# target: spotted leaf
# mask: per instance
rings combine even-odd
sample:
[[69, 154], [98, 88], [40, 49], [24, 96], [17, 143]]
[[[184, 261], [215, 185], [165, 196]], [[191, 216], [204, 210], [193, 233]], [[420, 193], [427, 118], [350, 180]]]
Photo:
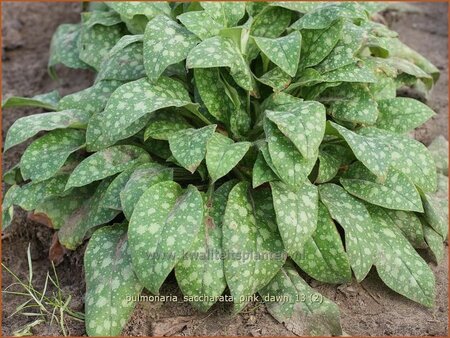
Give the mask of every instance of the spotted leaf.
[[229, 138], [219, 133], [214, 133], [207, 143], [206, 150], [206, 162], [207, 168], [213, 182], [224, 176], [234, 168], [245, 155], [251, 146], [251, 142], [234, 142]]
[[15, 121], [8, 131], [6, 138], [4, 147], [5, 151], [14, 146], [23, 142], [32, 137], [41, 131], [48, 131], [56, 129], [65, 128], [85, 129], [89, 120], [90, 114], [80, 110], [66, 110], [66, 111], [46, 113], [39, 114], [22, 117]]
[[299, 252], [303, 252], [305, 244], [316, 229], [318, 218], [318, 196], [317, 187], [306, 181], [299, 189], [293, 190], [289, 189], [286, 185], [280, 182], [272, 182], [271, 185], [273, 201], [278, 227], [286, 251], [289, 255]]
[[375, 256], [375, 235], [370, 216], [364, 204], [350, 195], [342, 188], [334, 184], [324, 184], [319, 186], [320, 200], [324, 203], [332, 217], [344, 228], [345, 234], [346, 251], [355, 276], [358, 281], [363, 280], [366, 276], [374, 262]]
[[34, 181], [44, 180], [52, 177], [63, 166], [70, 154], [82, 148], [85, 144], [85, 132], [73, 129], [58, 129], [50, 132], [35, 141], [27, 148], [22, 157], [20, 163], [21, 171], [22, 175], [25, 180], [30, 179]]
[[304, 247], [301, 252], [291, 254], [291, 257], [302, 270], [315, 279], [327, 283], [334, 283], [339, 284], [351, 281], [351, 267], [339, 233], [325, 206], [319, 202], [317, 227], [309, 239], [305, 242]]
[[126, 184], [120, 193], [120, 198], [123, 212], [127, 219], [130, 220], [135, 206], [144, 192], [151, 186], [157, 183], [165, 181], [173, 181], [173, 169], [161, 165], [156, 163], [147, 163], [136, 168], [129, 178]]
[[95, 181], [100, 180], [121, 172], [137, 163], [149, 162], [150, 157], [146, 151], [139, 147], [130, 145], [118, 145], [95, 153], [83, 160], [74, 170], [70, 176], [66, 186], [66, 190], [72, 187], [76, 187], [83, 186]]
[[274, 181], [279, 177], [275, 174], [272, 170], [264, 158], [264, 155], [260, 152], [259, 152], [255, 161], [252, 172], [252, 187], [255, 188], [263, 184], [264, 183]]
[[329, 181], [333, 179], [337, 174], [341, 166], [341, 162], [339, 158], [332, 153], [323, 150], [319, 151], [318, 160], [319, 164], [318, 171], [315, 183], [324, 183]]
[[156, 184], [147, 189], [138, 202], [131, 218], [128, 233], [132, 259], [134, 269], [139, 279], [146, 288], [154, 294], [158, 294], [162, 284], [173, 268], [189, 250], [192, 244], [196, 238], [201, 226], [203, 217], [203, 202], [200, 194], [195, 187], [189, 186], [185, 192], [177, 183], [168, 181]]
[[377, 121], [377, 127], [383, 129], [398, 133], [403, 133], [408, 132], [421, 125], [427, 121], [431, 117], [435, 114], [429, 107], [417, 100], [409, 98], [399, 97], [378, 101], [378, 104], [380, 115]]
[[58, 64], [62, 64], [70, 68], [85, 69], [89, 68], [89, 66], [79, 59], [79, 54], [78, 39], [79, 39], [81, 28], [81, 24], [62, 24], [57, 29], [52, 38], [50, 48], [50, 55], [48, 63], [48, 68], [50, 73], [54, 78], [56, 75], [54, 67]]
[[413, 183], [402, 173], [394, 169], [390, 169], [384, 181], [381, 181], [359, 162], [355, 162], [349, 169], [340, 181], [344, 188], [351, 194], [370, 203], [390, 209], [409, 211], [423, 212], [422, 202], [419, 193]]
[[293, 334], [302, 335], [311, 335], [315, 336], [330, 335], [341, 335], [342, 331], [340, 321], [339, 309], [337, 305], [312, 289], [302, 278], [291, 264], [286, 263], [285, 265], [270, 282], [260, 293], [269, 313], [279, 322], [294, 328]]
[[216, 125], [212, 125], [197, 129], [190, 128], [179, 131], [169, 137], [169, 144], [171, 152], [180, 165], [193, 173], [204, 159], [206, 154], [207, 142], [212, 136], [216, 128]]
[[144, 140], [151, 138], [161, 140], [168, 140], [169, 136], [181, 130], [190, 128], [191, 126], [183, 117], [179, 115], [177, 111], [173, 111], [169, 110], [167, 111], [163, 110], [154, 113], [150, 118], [147, 126], [144, 132]]
[[3, 196], [2, 207], [2, 231], [4, 230], [10, 225], [14, 215], [14, 202], [16, 194], [16, 192], [20, 190], [20, 187], [17, 185], [12, 185], [6, 192]]
[[148, 78], [152, 81], [156, 81], [168, 66], [184, 60], [187, 56], [190, 50], [200, 42], [197, 37], [182, 26], [165, 16], [161, 15], [155, 18], [148, 23], [144, 34], [144, 64]]
[[60, 99], [60, 95], [58, 91], [55, 90], [48, 93], [37, 95], [30, 98], [26, 97], [14, 96], [10, 96], [5, 99], [2, 103], [2, 108], [4, 109], [18, 107], [36, 107], [43, 108], [49, 110], [57, 110], [57, 104]]
[[[236, 181], [227, 181], [214, 192], [210, 200], [206, 200], [205, 211], [205, 215], [198, 234], [188, 253], [183, 258], [175, 267], [175, 273], [177, 280], [184, 295], [192, 298], [191, 304], [196, 308], [202, 311], [207, 311], [215, 302], [214, 298], [220, 296], [226, 288], [226, 283], [224, 273], [222, 243], [222, 223], [229, 192], [230, 192]], [[195, 297], [199, 295], [207, 297], [204, 301], [197, 301]]]
[[422, 193], [422, 199], [424, 211], [424, 218], [429, 225], [440, 235], [444, 238], [446, 238], [448, 233], [448, 221], [436, 197], [432, 195], [427, 193]]
[[265, 128], [268, 145], [268, 149], [272, 163], [278, 176], [286, 183], [293, 188], [299, 188], [303, 183], [313, 168], [317, 158], [317, 154], [315, 157], [307, 158], [303, 157], [293, 143], [270, 121], [266, 120], [265, 123]]
[[427, 247], [424, 237], [424, 232], [422, 228], [422, 224], [418, 216], [413, 212], [407, 212], [399, 210], [395, 210], [383, 209], [384, 213], [386, 217], [389, 221], [397, 226], [402, 232], [405, 237], [406, 237], [413, 247], [422, 249]]
[[245, 14], [245, 3], [241, 2], [219, 2], [210, 1], [206, 2], [201, 2], [201, 6], [204, 8], [205, 12], [209, 15], [216, 21], [220, 23], [225, 27], [231, 27], [236, 26], [239, 21]]
[[142, 290], [142, 286], [133, 271], [130, 250], [127, 238], [127, 224], [117, 224], [110, 226], [104, 227], [96, 231], [91, 238], [85, 252], [84, 259], [86, 286], [86, 319], [86, 329], [89, 336], [113, 336], [120, 335], [123, 328], [127, 322], [136, 304], [135, 300]]
[[271, 87], [276, 91], [281, 91], [287, 88], [291, 82], [292, 78], [278, 67], [276, 67], [262, 75], [261, 77], [257, 78], [257, 80], [266, 85]]
[[388, 220], [385, 216], [382, 209], [371, 205], [369, 209], [377, 239], [377, 257], [375, 263], [379, 276], [388, 287], [410, 299], [429, 307], [433, 306], [435, 295], [435, 279], [432, 271], [426, 263], [414, 249], [398, 228]]
[[223, 25], [215, 20], [205, 11], [193, 11], [189, 12], [186, 12], [176, 17], [187, 29], [198, 37], [202, 40], [218, 35], [220, 31], [223, 27]]
[[426, 242], [432, 253], [435, 259], [436, 263], [440, 263], [444, 257], [444, 246], [442, 237], [432, 228], [424, 224], [423, 229], [423, 233], [425, 237]]
[[262, 37], [254, 37], [256, 43], [263, 53], [275, 64], [292, 77], [296, 74], [300, 58], [300, 54], [302, 41], [302, 36], [297, 30], [288, 35], [274, 39]]
[[237, 84], [243, 88], [250, 91], [254, 90], [254, 81], [250, 70], [244, 58], [240, 52], [238, 46], [234, 43], [232, 39], [227, 37], [216, 36], [204, 40], [190, 51], [187, 57], [186, 64], [187, 68], [209, 68], [226, 67], [230, 68], [230, 72]]
[[282, 241], [277, 229], [274, 209], [269, 189], [251, 190], [248, 182], [240, 182], [231, 190], [226, 207], [223, 224], [223, 248], [227, 255], [224, 260], [225, 274], [226, 281], [234, 300], [234, 308], [235, 312], [242, 310], [246, 303], [245, 298], [252, 295], [266, 285], [275, 275], [284, 263], [285, 257]]
[[100, 183], [95, 190], [95, 192], [76, 209], [70, 215], [60, 229], [58, 233], [58, 237], [61, 244], [65, 247], [71, 250], [75, 250], [83, 241], [83, 240], [90, 230], [99, 225], [105, 224], [113, 220], [119, 213], [119, 211], [102, 207], [101, 203], [108, 187], [112, 180], [111, 178], [107, 178]]
[[284, 111], [266, 111], [266, 115], [278, 128], [295, 146], [302, 155], [306, 158], [316, 158], [319, 146], [322, 141], [324, 135], [326, 119], [325, 107], [320, 103], [313, 101], [303, 101], [294, 106], [288, 108]]
[[432, 143], [427, 147], [432, 156], [435, 162], [438, 172], [447, 176], [448, 174], [448, 167], [449, 169], [448, 162], [448, 149], [449, 147], [448, 142], [444, 136], [440, 135], [432, 141]]

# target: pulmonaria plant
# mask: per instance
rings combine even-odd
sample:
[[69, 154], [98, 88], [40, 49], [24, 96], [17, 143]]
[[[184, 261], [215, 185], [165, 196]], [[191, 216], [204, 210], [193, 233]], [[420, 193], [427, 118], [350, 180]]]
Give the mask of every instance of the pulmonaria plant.
[[19, 163], [5, 174], [5, 182], [12, 184], [3, 199], [3, 229], [10, 223], [15, 205], [31, 212], [56, 230], [61, 244], [72, 251], [90, 237], [85, 255], [86, 291], [86, 330], [89, 335], [119, 335], [144, 288], [155, 296], [172, 270], [182, 292], [195, 308], [205, 312], [225, 293], [230, 293], [235, 313], [243, 309], [248, 298], [258, 292], [266, 302], [269, 311], [279, 322], [302, 319], [307, 334], [341, 334], [338, 307], [317, 293], [304, 280], [305, 274], [320, 282], [338, 284], [363, 280], [374, 265], [380, 278], [393, 290], [425, 306], [433, 306], [435, 280], [432, 271], [415, 249], [430, 248], [438, 261], [442, 256], [442, 243], [447, 235], [446, 216], [432, 194], [437, 190], [437, 174], [434, 159], [425, 146], [407, 135], [435, 113], [419, 100], [397, 96], [397, 90], [409, 86], [426, 95], [440, 74], [429, 61], [402, 43], [395, 32], [373, 20], [382, 5], [371, 3], [274, 2], [270, 3], [232, 2], [169, 3], [157, 2], [91, 3], [80, 24], [61, 24], [52, 39], [49, 72], [56, 76], [57, 64], [97, 72], [93, 86], [61, 98], [56, 91], [31, 98], [12, 97], [4, 102], [4, 107], [33, 106], [52, 111], [17, 119], [6, 136], [5, 151], [39, 134], [25, 151]]

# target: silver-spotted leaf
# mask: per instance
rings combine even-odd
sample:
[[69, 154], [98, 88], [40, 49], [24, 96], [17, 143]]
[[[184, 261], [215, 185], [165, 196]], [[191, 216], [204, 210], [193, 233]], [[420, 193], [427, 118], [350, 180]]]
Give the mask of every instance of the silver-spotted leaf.
[[142, 290], [142, 286], [133, 271], [129, 246], [127, 238], [127, 224], [116, 224], [111, 226], [104, 227], [96, 231], [91, 238], [85, 252], [84, 261], [86, 284], [86, 299], [85, 304], [86, 310], [86, 329], [89, 336], [113, 336], [120, 335], [132, 312], [136, 303], [132, 300], [137, 298]]
[[379, 117], [377, 121], [377, 127], [383, 129], [398, 133], [405, 133], [410, 131], [426, 122], [431, 117], [435, 114], [429, 107], [417, 100], [410, 98], [400, 97], [378, 101]]
[[159, 15], [148, 23], [144, 35], [144, 45], [143, 50], [144, 60], [144, 64], [147, 76], [152, 82], [157, 80], [169, 65], [175, 64], [185, 59], [192, 48], [201, 41], [185, 28], [169, 18], [163, 15]]
[[325, 206], [319, 202], [317, 228], [309, 239], [305, 242], [303, 251], [291, 254], [291, 257], [302, 270], [315, 279], [327, 283], [341, 284], [350, 281], [352, 276], [350, 264], [339, 233]]
[[337, 305], [312, 289], [302, 278], [295, 269], [292, 264], [286, 264], [263, 290], [259, 291], [263, 300], [266, 304], [268, 312], [279, 322], [284, 323], [287, 327], [291, 328], [296, 335], [309, 335], [316, 336], [341, 335], [342, 331], [340, 321], [339, 309]]
[[254, 86], [252, 74], [249, 67], [240, 51], [238, 46], [234, 43], [232, 39], [226, 37], [216, 36], [204, 40], [190, 51], [187, 58], [186, 63], [187, 68], [209, 68], [226, 67], [230, 68], [230, 72], [237, 84], [244, 89], [252, 91]]
[[442, 237], [432, 228], [424, 224], [423, 229], [423, 233], [425, 237], [426, 242], [432, 253], [435, 259], [436, 263], [438, 263], [439, 264], [442, 260], [444, 256], [444, 246]]
[[315, 183], [324, 183], [329, 181], [333, 179], [337, 174], [341, 166], [341, 160], [334, 155], [337, 155], [326, 151], [322, 150], [319, 151], [318, 160], [319, 164], [318, 171]]
[[[196, 308], [202, 311], [207, 311], [216, 301], [215, 299], [221, 295], [226, 287], [226, 283], [224, 273], [224, 266], [222, 254], [222, 223], [229, 192], [230, 192], [236, 181], [228, 181], [215, 190], [210, 200], [206, 200], [205, 211], [205, 215], [198, 234], [189, 251], [175, 267], [175, 274], [181, 290], [183, 294], [191, 299], [190, 303]], [[203, 296], [203, 300], [198, 298], [198, 296]]]
[[223, 25], [216, 21], [205, 11], [192, 11], [190, 12], [186, 12], [178, 16], [177, 15], [177, 19], [191, 32], [197, 36], [202, 40], [204, 40], [213, 36], [218, 35], [220, 31], [223, 27]]
[[317, 153], [315, 157], [307, 158], [303, 157], [293, 143], [278, 129], [274, 123], [266, 119], [264, 127], [265, 129], [268, 145], [268, 149], [272, 163], [278, 176], [286, 183], [293, 188], [298, 188], [301, 186], [312, 170], [317, 158]]
[[269, 110], [266, 111], [267, 118], [274, 122], [278, 128], [296, 147], [301, 154], [307, 158], [313, 158], [317, 157], [318, 148], [323, 138], [325, 130], [326, 116], [325, 108], [321, 103], [314, 101], [303, 101], [284, 110], [275, 111]]
[[34, 181], [38, 181], [45, 180], [52, 177], [63, 166], [70, 154], [84, 147], [85, 143], [85, 132], [80, 130], [72, 129], [57, 129], [50, 132], [33, 142], [25, 151], [20, 162], [20, 168], [22, 175], [25, 180], [30, 179]]
[[128, 234], [134, 270], [142, 284], [153, 294], [158, 294], [162, 284], [175, 265], [180, 261], [187, 252], [196, 238], [201, 226], [203, 218], [203, 201], [201, 195], [195, 187], [189, 186], [185, 192], [176, 182], [165, 181], [154, 185], [144, 192], [136, 206], [130, 221]]
[[417, 302], [429, 307], [433, 306], [435, 295], [435, 279], [432, 270], [414, 249], [399, 229], [386, 218], [381, 208], [370, 205], [369, 209], [377, 239], [377, 256], [374, 263], [380, 277], [386, 285], [395, 291]]
[[350, 195], [340, 186], [333, 184], [324, 184], [319, 186], [320, 199], [325, 205], [333, 218], [344, 228], [345, 234], [345, 245], [347, 254], [355, 276], [358, 281], [363, 280], [366, 276], [374, 262], [376, 252], [375, 241], [375, 234], [370, 216], [364, 204], [360, 201]]
[[399, 210], [410, 211], [423, 212], [422, 202], [419, 193], [414, 185], [407, 176], [394, 169], [390, 169], [384, 181], [381, 181], [359, 162], [354, 162], [340, 181], [343, 187], [351, 194], [370, 203], [386, 208]]
[[442, 209], [438, 199], [434, 196], [428, 193], [422, 193], [422, 199], [424, 211], [424, 218], [429, 225], [440, 235], [444, 238], [446, 238], [448, 233], [448, 220], [445, 213]]
[[199, 129], [190, 128], [179, 131], [169, 137], [169, 144], [172, 154], [180, 165], [192, 173], [196, 170], [205, 157], [206, 153], [207, 143], [212, 136], [216, 128], [216, 125], [210, 125]]
[[205, 2], [201, 2], [201, 6], [204, 8], [205, 12], [211, 16], [214, 20], [218, 22], [225, 27], [231, 27], [236, 26], [239, 21], [245, 14], [245, 3], [241, 2], [228, 2], [210, 1]]
[[424, 231], [422, 228], [422, 224], [418, 216], [413, 212], [408, 212], [399, 210], [395, 210], [383, 209], [384, 213], [386, 217], [389, 221], [397, 226], [402, 232], [405, 237], [406, 237], [413, 247], [422, 249], [427, 247], [424, 237]]
[[213, 182], [229, 173], [239, 162], [245, 155], [251, 146], [250, 142], [235, 142], [231, 139], [219, 133], [214, 133], [207, 143], [206, 150], [206, 163], [209, 174]]
[[245, 182], [240, 182], [231, 190], [226, 207], [223, 224], [223, 249], [226, 253], [224, 264], [226, 281], [234, 301], [234, 312], [239, 312], [247, 303], [246, 298], [252, 295], [267, 284], [275, 275], [283, 265], [285, 258], [282, 241], [277, 229], [275, 213], [269, 189], [251, 190], [249, 183]]
[[123, 212], [127, 219], [130, 220], [135, 206], [144, 192], [152, 185], [165, 181], [173, 181], [173, 169], [161, 165], [157, 163], [147, 163], [136, 168], [129, 178], [126, 184], [120, 193], [120, 198]]
[[275, 64], [292, 77], [295, 76], [299, 64], [302, 39], [300, 32], [296, 31], [282, 37], [276, 38], [256, 37], [254, 38], [256, 43], [263, 53]]
[[291, 83], [292, 79], [288, 74], [283, 71], [278, 67], [276, 67], [262, 75], [261, 77], [257, 78], [258, 81], [268, 86], [273, 88], [275, 92], [284, 90], [289, 87], [290, 83]]
[[278, 179], [277, 175], [275, 174], [267, 163], [265, 159], [263, 153], [259, 152], [255, 161], [252, 172], [252, 187], [255, 188], [267, 182], [271, 182]]
[[117, 145], [95, 153], [83, 160], [74, 170], [70, 176], [66, 186], [66, 190], [72, 187], [77, 187], [86, 185], [92, 182], [97, 181], [121, 172], [137, 163], [141, 163], [150, 161], [150, 157], [146, 151], [139, 147], [130, 145]]
[[177, 111], [167, 110], [161, 110], [163, 111], [158, 111], [151, 115], [150, 119], [148, 121], [148, 125], [145, 129], [144, 134], [144, 141], [150, 138], [160, 140], [168, 140], [169, 136], [181, 130], [186, 129], [192, 127]]
[[276, 214], [276, 218], [278, 227], [286, 252], [290, 255], [303, 252], [304, 246], [316, 229], [318, 218], [318, 194], [317, 187], [306, 181], [301, 187], [295, 190], [290, 189], [284, 184], [280, 182], [271, 182], [271, 187], [274, 207]]
[[3, 197], [2, 206], [2, 231], [4, 230], [10, 225], [14, 215], [14, 201], [16, 197], [16, 192], [20, 191], [20, 187], [17, 185], [12, 185], [6, 192]]
[[23, 117], [15, 121], [8, 131], [6, 138], [4, 147], [5, 151], [14, 146], [23, 142], [32, 137], [41, 131], [48, 131], [56, 129], [65, 128], [85, 129], [91, 115], [81, 110], [64, 110], [66, 111], [37, 114]]

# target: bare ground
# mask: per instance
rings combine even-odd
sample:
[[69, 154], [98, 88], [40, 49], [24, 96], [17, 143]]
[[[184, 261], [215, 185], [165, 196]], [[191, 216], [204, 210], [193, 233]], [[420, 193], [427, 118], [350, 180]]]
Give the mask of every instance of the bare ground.
[[[74, 92], [90, 85], [93, 76], [87, 72], [64, 69], [59, 70], [60, 79], [56, 82], [50, 79], [46, 71], [46, 66], [51, 35], [60, 23], [78, 22], [81, 5], [74, 3], [3, 3], [3, 95], [17, 94], [30, 96], [57, 88], [64, 94]], [[338, 286], [328, 285], [311, 281], [312, 286], [339, 305], [341, 312], [343, 329], [349, 335], [408, 335], [447, 336], [448, 310], [448, 255], [438, 267], [432, 261], [428, 254], [424, 252], [424, 256], [435, 273], [437, 291], [436, 304], [433, 309], [427, 309], [402, 297], [384, 286], [373, 269], [364, 282]], [[262, 303], [251, 303], [238, 315], [231, 316], [228, 305], [217, 304], [206, 314], [198, 313], [185, 303], [154, 303], [146, 302], [138, 305], [124, 332], [125, 335], [266, 335], [289, 336], [294, 335], [285, 326], [276, 322], [267, 312]], [[399, 32], [402, 40], [429, 58], [442, 72], [441, 79], [427, 102], [438, 114], [424, 126], [415, 131], [415, 136], [428, 145], [437, 135], [448, 135], [448, 89], [447, 4], [418, 4], [420, 12], [391, 14], [388, 18], [395, 30]], [[52, 234], [50, 229], [27, 220], [25, 212], [18, 212], [2, 243], [2, 262], [24, 279], [27, 273], [26, 248], [31, 243], [36, 288], [41, 288], [46, 274], [50, 267], [47, 257]], [[70, 253], [56, 270], [65, 293], [72, 295], [72, 309], [83, 312], [84, 283], [82, 261], [84, 245], [75, 252]], [[22, 301], [17, 297], [3, 295], [3, 335], [8, 335], [32, 320], [19, 316], [8, 318]], [[39, 112], [35, 109], [4, 110], [2, 130], [4, 136], [6, 131], [17, 118]], [[25, 145], [9, 150], [3, 157], [3, 169], [7, 170], [17, 162], [24, 149]], [[32, 329], [34, 335], [60, 335], [59, 327], [41, 324]], [[182, 296], [171, 275], [163, 288], [162, 294]], [[68, 320], [68, 327], [71, 335], [85, 335], [83, 323]], [[2, 288], [14, 282], [3, 269], [2, 274]]]

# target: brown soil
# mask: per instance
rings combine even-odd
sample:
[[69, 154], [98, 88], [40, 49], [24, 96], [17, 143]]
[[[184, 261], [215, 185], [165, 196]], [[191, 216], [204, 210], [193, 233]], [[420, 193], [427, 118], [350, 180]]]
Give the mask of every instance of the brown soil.
[[[60, 68], [58, 81], [52, 81], [46, 73], [49, 44], [52, 33], [60, 23], [78, 22], [81, 5], [73, 3], [3, 3], [3, 95], [14, 94], [30, 96], [57, 88], [64, 94], [79, 90], [90, 85], [93, 76], [87, 72]], [[397, 294], [386, 287], [372, 270], [365, 282], [339, 286], [327, 285], [312, 281], [311, 285], [340, 306], [343, 329], [349, 335], [447, 335], [448, 309], [448, 257], [437, 267], [426, 253], [423, 253], [436, 275], [437, 298], [434, 309], [427, 309]], [[206, 314], [197, 313], [186, 303], [147, 303], [139, 303], [123, 334], [127, 335], [264, 335], [293, 336], [292, 332], [269, 316], [262, 303], [251, 303], [238, 315], [231, 315], [229, 307], [222, 304], [216, 305]], [[448, 135], [447, 40], [447, 3], [419, 4], [420, 13], [398, 13], [389, 16], [389, 20], [405, 42], [429, 58], [442, 70], [441, 79], [427, 102], [438, 114], [424, 126], [415, 132], [416, 137], [427, 144], [438, 135]], [[25, 280], [27, 273], [26, 250], [30, 242], [33, 261], [35, 286], [41, 289], [47, 271], [51, 268], [47, 259], [52, 233], [50, 229], [27, 220], [25, 212], [16, 212], [16, 216], [2, 243], [2, 262]], [[64, 293], [72, 296], [71, 308], [83, 312], [84, 283], [82, 261], [84, 246], [69, 254], [57, 270]], [[9, 335], [33, 320], [20, 316], [9, 317], [23, 301], [16, 296], [3, 295], [3, 335]], [[35, 109], [18, 109], [3, 111], [3, 136], [12, 123], [19, 117], [40, 112]], [[17, 162], [25, 146], [21, 146], [8, 151], [3, 158], [3, 169], [7, 170]], [[57, 335], [62, 334], [55, 325], [40, 324], [32, 329], [34, 335]], [[182, 296], [171, 276], [162, 290], [162, 294]], [[68, 321], [70, 335], [85, 335], [83, 323]], [[3, 289], [14, 281], [3, 269]]]

